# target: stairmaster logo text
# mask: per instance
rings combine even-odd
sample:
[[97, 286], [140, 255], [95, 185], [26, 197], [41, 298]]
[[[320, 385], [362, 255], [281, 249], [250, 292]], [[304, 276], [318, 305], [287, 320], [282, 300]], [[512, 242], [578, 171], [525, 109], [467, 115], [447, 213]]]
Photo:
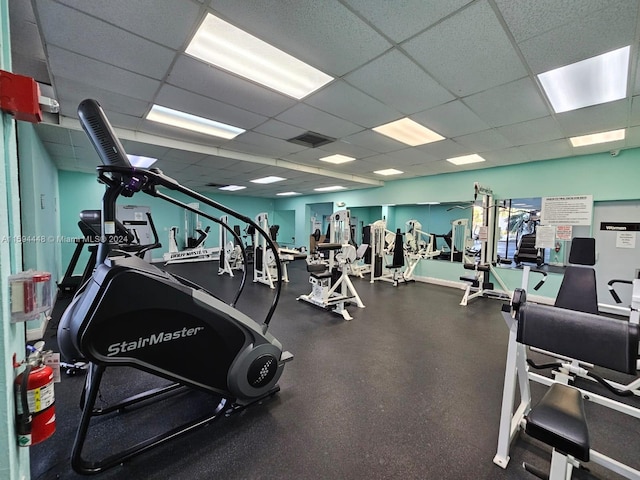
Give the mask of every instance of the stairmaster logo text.
[[129, 341], [127, 340], [109, 345], [107, 349], [108, 350], [107, 357], [115, 356], [124, 353], [128, 353], [148, 347], [164, 343], [195, 336], [204, 330], [204, 327], [185, 328], [171, 332], [161, 332], [150, 335], [146, 337], [140, 337], [134, 341]]

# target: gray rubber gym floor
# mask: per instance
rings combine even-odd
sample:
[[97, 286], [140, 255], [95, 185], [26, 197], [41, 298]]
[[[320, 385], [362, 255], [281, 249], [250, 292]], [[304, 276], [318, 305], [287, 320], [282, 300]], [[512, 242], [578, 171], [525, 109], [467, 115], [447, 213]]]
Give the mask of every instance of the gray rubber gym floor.
[[[353, 279], [366, 308], [350, 307], [352, 322], [295, 299], [311, 290], [303, 261], [289, 265], [290, 283], [286, 284], [270, 330], [296, 358], [285, 367], [279, 394], [240, 413], [219, 420], [97, 475], [101, 479], [533, 479], [520, 465], [524, 460], [547, 471], [551, 450], [522, 434], [513, 442], [510, 465], [504, 470], [492, 463], [496, 448], [508, 331], [500, 313], [501, 301], [477, 298], [466, 307], [458, 306], [463, 291], [424, 283], [411, 283], [394, 287], [388, 283]], [[131, 443], [139, 436], [154, 434], [215, 408], [211, 396], [198, 392], [187, 392], [156, 403], [98, 419], [85, 456], [92, 460]], [[78, 405], [85, 375], [79, 373], [56, 385], [57, 432], [46, 442], [31, 449], [32, 480], [87, 478], [72, 472], [69, 457], [80, 412]], [[593, 448], [640, 469], [640, 421], [588, 402], [587, 409]], [[99, 400], [103, 405], [164, 381], [128, 368], [108, 368]], [[217, 277], [217, 262], [173, 266], [169, 270], [195, 280], [221, 297], [230, 300], [239, 278]], [[273, 291], [249, 280], [237, 307], [260, 322], [264, 319]], [[588, 479], [621, 478], [590, 463], [591, 472], [577, 471], [573, 478]], [[47, 337], [48, 346], [55, 345], [55, 320]], [[533, 385], [533, 394], [539, 399], [545, 387]], [[55, 313], [58, 317], [65, 302], [60, 301]]]

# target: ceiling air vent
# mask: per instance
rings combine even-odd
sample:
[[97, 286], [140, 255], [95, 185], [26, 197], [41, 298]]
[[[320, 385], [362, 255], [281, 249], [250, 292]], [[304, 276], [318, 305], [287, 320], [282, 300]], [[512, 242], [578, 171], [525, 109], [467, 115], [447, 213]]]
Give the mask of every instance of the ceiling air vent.
[[321, 146], [333, 142], [337, 139], [329, 137], [310, 131], [303, 134], [288, 140], [289, 142], [308, 147], [313, 148]]

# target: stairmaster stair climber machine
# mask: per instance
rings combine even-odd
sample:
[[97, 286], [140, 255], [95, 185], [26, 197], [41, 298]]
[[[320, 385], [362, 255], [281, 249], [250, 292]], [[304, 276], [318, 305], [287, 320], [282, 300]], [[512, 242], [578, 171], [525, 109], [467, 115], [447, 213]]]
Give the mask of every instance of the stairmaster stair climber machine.
[[[114, 235], [116, 200], [120, 195], [129, 197], [141, 191], [189, 210], [188, 205], [157, 190], [158, 186], [181, 193], [246, 223], [267, 239], [267, 244], [277, 258], [278, 253], [269, 236], [253, 220], [183, 186], [156, 169], [139, 169], [131, 166], [122, 146], [98, 102], [86, 99], [77, 107], [80, 120], [104, 165], [97, 167], [99, 180], [106, 186], [102, 207], [102, 240], [99, 246], [96, 270], [84, 289], [78, 293], [61, 318], [58, 330], [60, 352], [68, 359], [88, 361], [89, 366], [81, 403], [81, 416], [71, 455], [72, 468], [82, 474], [98, 473], [166, 441], [205, 425], [220, 417], [243, 409], [279, 391], [277, 383], [287, 362], [293, 358], [267, 330], [280, 296], [280, 281], [274, 291], [273, 299], [262, 326], [234, 307], [244, 287], [244, 277], [232, 304], [228, 304], [188, 280], [167, 273], [137, 257], [112, 253], [110, 238]], [[160, 399], [171, 391], [184, 388], [194, 389], [212, 394], [215, 407], [203, 417], [98, 460], [86, 460], [81, 456], [93, 416], [119, 411], [142, 400]], [[95, 407], [104, 371], [112, 367], [132, 367], [173, 382], [168, 386], [148, 391], [104, 408]], [[215, 216], [198, 213], [217, 223], [222, 223]]]

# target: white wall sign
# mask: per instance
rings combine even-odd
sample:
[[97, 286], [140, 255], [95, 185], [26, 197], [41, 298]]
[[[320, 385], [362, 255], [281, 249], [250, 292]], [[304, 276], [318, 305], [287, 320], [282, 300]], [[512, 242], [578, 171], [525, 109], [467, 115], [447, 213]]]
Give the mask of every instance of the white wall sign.
[[535, 248], [555, 248], [555, 227], [551, 225], [552, 226], [548, 226], [538, 226], [536, 230], [536, 237]]
[[621, 248], [634, 249], [636, 245], [636, 232], [616, 232], [616, 248]]
[[587, 226], [591, 225], [593, 209], [593, 200], [592, 195], [577, 195], [575, 196], [543, 197], [541, 208], [541, 223], [544, 225], [574, 225]]

